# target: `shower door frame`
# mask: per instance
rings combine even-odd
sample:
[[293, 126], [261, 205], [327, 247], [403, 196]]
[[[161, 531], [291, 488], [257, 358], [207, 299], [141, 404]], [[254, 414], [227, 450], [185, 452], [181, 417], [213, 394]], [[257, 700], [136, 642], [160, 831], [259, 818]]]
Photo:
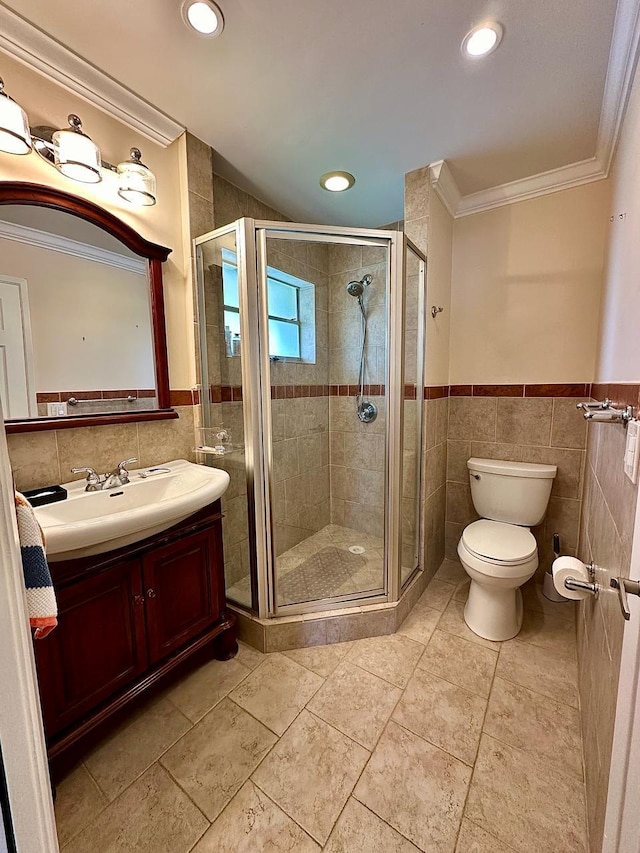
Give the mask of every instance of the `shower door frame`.
[[[420, 464], [416, 510], [419, 519], [422, 490], [423, 405], [424, 383], [426, 257], [402, 232], [260, 220], [245, 217], [194, 239], [194, 253], [196, 260], [198, 302], [204, 306], [204, 267], [197, 250], [200, 245], [235, 231], [242, 349], [241, 371], [248, 514], [248, 534], [252, 600], [250, 609], [235, 601], [234, 606], [252, 611], [260, 618], [334, 610], [363, 602], [373, 605], [397, 601], [401, 593], [401, 544], [403, 460], [404, 394], [404, 322], [406, 309], [404, 279], [406, 250], [410, 248], [422, 263], [418, 307], [419, 317], [417, 341], [416, 394]], [[385, 424], [385, 483], [383, 589], [378, 594], [354, 593], [321, 600], [285, 605], [277, 605], [277, 572], [273, 546], [272, 499], [273, 450], [272, 440], [270, 364], [268, 343], [267, 266], [267, 242], [268, 237], [321, 243], [388, 246], [385, 311], [386, 315]], [[204, 393], [209, 386], [208, 369], [201, 346], [201, 380]], [[201, 341], [206, 341], [205, 318], [199, 310], [198, 321]], [[205, 408], [203, 426], [209, 426], [209, 411]], [[420, 523], [420, 552], [423, 527]], [[415, 576], [415, 569], [405, 583]]]

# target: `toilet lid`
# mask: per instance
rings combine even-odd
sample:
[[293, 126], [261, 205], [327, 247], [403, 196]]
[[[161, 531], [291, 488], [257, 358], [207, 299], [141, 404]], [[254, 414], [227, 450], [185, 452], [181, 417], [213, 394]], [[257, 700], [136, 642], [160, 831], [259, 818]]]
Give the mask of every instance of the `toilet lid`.
[[470, 552], [481, 559], [508, 565], [524, 562], [530, 558], [536, 553], [537, 543], [532, 533], [527, 528], [505, 523], [482, 519], [467, 526], [464, 530], [462, 536], [463, 543]]

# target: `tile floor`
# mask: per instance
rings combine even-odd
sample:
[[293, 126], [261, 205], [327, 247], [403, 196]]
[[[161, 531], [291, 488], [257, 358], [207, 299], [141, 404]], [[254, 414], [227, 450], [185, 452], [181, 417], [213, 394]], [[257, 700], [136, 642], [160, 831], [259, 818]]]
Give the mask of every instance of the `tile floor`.
[[59, 785], [56, 809], [60, 841], [65, 853], [295, 853], [530, 853], [583, 853], [587, 851], [573, 605], [547, 603], [536, 586], [525, 589], [525, 621], [519, 638], [501, 644], [481, 640], [468, 630], [461, 616], [468, 583], [459, 564], [447, 560], [396, 635], [266, 655], [243, 645], [233, 661], [208, 663], [144, 707], [93, 752]]
[[[353, 529], [331, 524], [303, 540], [276, 558], [276, 568], [278, 580], [278, 604], [282, 605], [312, 601], [353, 593], [372, 593], [383, 588], [383, 540], [357, 531]], [[249, 575], [227, 588], [228, 599], [250, 607], [251, 596]], [[402, 583], [408, 577], [412, 569], [402, 566]], [[364, 549], [355, 555], [348, 550], [352, 546]]]

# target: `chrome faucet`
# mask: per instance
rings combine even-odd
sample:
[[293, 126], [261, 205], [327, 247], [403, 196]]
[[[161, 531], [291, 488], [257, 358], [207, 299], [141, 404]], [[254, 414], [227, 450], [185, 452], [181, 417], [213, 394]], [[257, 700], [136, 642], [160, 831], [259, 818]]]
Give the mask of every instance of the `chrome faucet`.
[[91, 467], [85, 467], [71, 468], [71, 473], [87, 473], [85, 489], [86, 492], [91, 492], [111, 489], [128, 484], [130, 482], [129, 473], [126, 466], [138, 461], [135, 457], [121, 461], [113, 471], [109, 473], [99, 474]]

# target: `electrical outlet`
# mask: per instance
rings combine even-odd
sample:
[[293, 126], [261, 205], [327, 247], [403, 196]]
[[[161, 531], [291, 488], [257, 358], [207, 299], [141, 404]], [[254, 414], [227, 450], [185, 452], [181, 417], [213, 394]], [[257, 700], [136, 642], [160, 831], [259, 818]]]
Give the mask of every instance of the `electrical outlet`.
[[640, 421], [633, 419], [628, 423], [624, 462], [624, 471], [627, 477], [635, 484], [638, 478], [638, 467], [640, 459]]

